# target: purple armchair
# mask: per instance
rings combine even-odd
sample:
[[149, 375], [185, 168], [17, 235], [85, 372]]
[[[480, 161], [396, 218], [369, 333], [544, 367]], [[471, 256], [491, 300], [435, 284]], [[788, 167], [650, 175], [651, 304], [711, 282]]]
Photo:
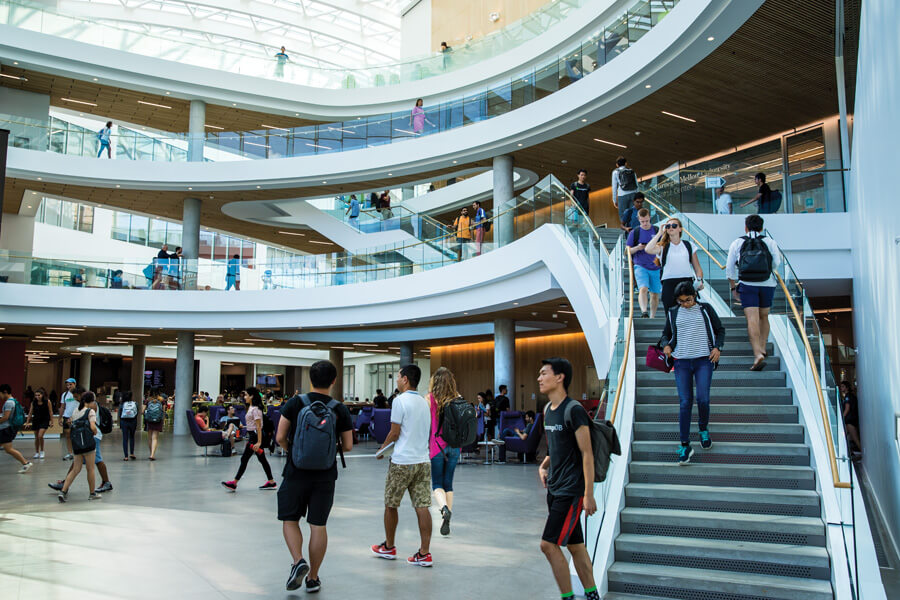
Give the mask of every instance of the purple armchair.
[[500, 414], [499, 425], [497, 432], [497, 436], [500, 437], [505, 429], [513, 429], [518, 428], [523, 431], [525, 427], [524, 412], [518, 411], [505, 411]]
[[506, 451], [517, 452], [522, 463], [533, 461], [544, 430], [543, 425], [543, 412], [539, 412], [535, 418], [534, 424], [529, 435], [523, 440], [515, 435], [504, 438], [505, 445], [500, 446], [500, 462], [506, 462]]
[[383, 443], [391, 429], [391, 424], [390, 419], [391, 413], [391, 409], [374, 409], [373, 424], [374, 422], [373, 434], [376, 440], [379, 444]]
[[[375, 408], [370, 406], [366, 406], [361, 409], [357, 417], [354, 428], [358, 435], [364, 435], [368, 436], [373, 433]], [[366, 430], [362, 430], [364, 426]]]
[[208, 447], [213, 446], [217, 446], [221, 444], [223, 440], [221, 431], [204, 431], [200, 429], [195, 420], [195, 413], [191, 410], [185, 410], [191, 434], [197, 446], [204, 448], [204, 456], [208, 456]]

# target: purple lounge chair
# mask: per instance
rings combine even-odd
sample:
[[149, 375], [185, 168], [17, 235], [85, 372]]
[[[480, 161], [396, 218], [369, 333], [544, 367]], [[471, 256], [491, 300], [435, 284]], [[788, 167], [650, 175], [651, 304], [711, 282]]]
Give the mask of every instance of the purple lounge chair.
[[543, 412], [539, 412], [536, 416], [531, 432], [524, 441], [515, 435], [504, 438], [505, 445], [500, 446], [500, 462], [506, 462], [506, 451], [518, 453], [520, 461], [524, 464], [529, 461], [533, 460], [543, 433]]
[[195, 413], [191, 410], [185, 410], [191, 434], [197, 446], [204, 448], [204, 456], [208, 456], [208, 447], [213, 446], [219, 446], [223, 440], [221, 431], [202, 431], [197, 424], [195, 418]]
[[373, 419], [374, 427], [373, 434], [376, 440], [379, 444], [383, 443], [391, 429], [390, 414], [391, 416], [391, 409], [374, 409], [374, 415]]

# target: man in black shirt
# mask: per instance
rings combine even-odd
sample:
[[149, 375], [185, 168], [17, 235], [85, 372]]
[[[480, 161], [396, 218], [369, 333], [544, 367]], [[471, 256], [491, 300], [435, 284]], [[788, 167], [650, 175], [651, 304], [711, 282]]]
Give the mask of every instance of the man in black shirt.
[[[296, 468], [292, 462], [291, 449], [300, 412], [306, 405], [302, 396], [294, 396], [282, 408], [276, 439], [278, 443], [288, 454], [283, 474], [284, 479], [278, 491], [278, 519], [283, 522], [283, 535], [293, 560], [291, 573], [286, 586], [287, 590], [294, 590], [302, 585], [305, 579], [306, 592], [317, 592], [322, 584], [317, 576], [327, 548], [326, 523], [334, 500], [335, 482], [337, 478], [337, 460], [326, 470], [308, 470]], [[336, 367], [329, 361], [322, 360], [315, 363], [310, 367], [311, 392], [305, 396], [310, 404], [318, 400], [327, 405], [332, 399], [329, 392], [337, 377]], [[344, 452], [350, 451], [353, 445], [352, 432], [353, 426], [350, 413], [346, 406], [338, 401], [333, 410], [335, 414], [335, 434]], [[298, 520], [305, 516], [310, 528], [309, 554], [310, 564], [303, 557], [303, 539]]]
[[586, 177], [587, 173], [585, 169], [580, 169], [577, 174], [577, 180], [571, 185], [570, 190], [574, 198], [581, 206], [585, 213], [589, 215], [589, 196], [591, 189], [590, 185], [586, 181]]
[[384, 409], [389, 408], [388, 399], [384, 395], [382, 389], [377, 389], [376, 394], [373, 400], [374, 408], [379, 409]]
[[540, 393], [547, 395], [549, 402], [545, 409], [544, 426], [548, 444], [548, 454], [539, 468], [540, 479], [548, 491], [547, 498], [549, 513], [542, 536], [541, 548], [548, 560], [563, 598], [571, 596], [572, 588], [568, 565], [560, 546], [567, 546], [588, 600], [600, 600], [593, 576], [593, 569], [590, 557], [586, 549], [580, 519], [582, 508], [589, 517], [597, 511], [593, 493], [594, 485], [594, 460], [590, 433], [591, 421], [583, 407], [567, 395], [573, 372], [572, 365], [565, 358], [550, 358], [543, 360], [538, 379]]
[[861, 459], [861, 441], [859, 431], [859, 421], [857, 400], [857, 396], [853, 392], [852, 385], [847, 381], [840, 382], [840, 393], [842, 408], [842, 412], [847, 438], [855, 447], [855, 449], [851, 447], [851, 457], [855, 460]]
[[770, 212], [770, 200], [772, 191], [770, 187], [766, 182], [766, 175], [760, 172], [755, 175], [755, 183], [758, 188], [758, 193], [754, 198], [742, 204], [741, 207], [745, 207], [756, 202], [758, 214], [766, 214]]
[[498, 421], [503, 412], [509, 411], [511, 406], [509, 397], [507, 396], [508, 388], [506, 385], [499, 385], [498, 394], [494, 399], [494, 405], [496, 408]]

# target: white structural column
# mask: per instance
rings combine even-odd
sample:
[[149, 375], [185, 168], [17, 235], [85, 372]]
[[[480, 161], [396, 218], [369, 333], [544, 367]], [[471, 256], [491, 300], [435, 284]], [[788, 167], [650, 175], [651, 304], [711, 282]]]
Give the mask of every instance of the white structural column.
[[218, 394], [221, 390], [221, 361], [217, 358], [206, 356], [201, 352], [199, 358], [198, 389], [208, 392], [213, 399]]
[[146, 345], [136, 345], [132, 347], [132, 362], [130, 384], [130, 389], [136, 402], [140, 402], [143, 396], [145, 363], [146, 359]]
[[504, 246], [514, 241], [514, 213], [510, 210], [513, 204], [514, 190], [513, 157], [505, 155], [493, 158], [493, 214], [497, 219], [494, 225], [494, 241], [497, 246]]
[[199, 198], [185, 198], [183, 205], [183, 221], [182, 244], [183, 259], [182, 272], [182, 285], [184, 289], [196, 289], [198, 265], [200, 221], [202, 202]]
[[410, 342], [405, 342], [400, 344], [400, 367], [402, 367], [414, 363], [413, 354], [413, 344]]
[[494, 320], [494, 383], [493, 390], [498, 394], [500, 385], [504, 385], [508, 387], [511, 405], [510, 409], [515, 411], [517, 404], [521, 407], [521, 402], [517, 403], [517, 388], [515, 378], [515, 323], [512, 319], [503, 318]]
[[413, 186], [406, 187], [401, 187], [401, 200], [406, 201], [412, 199], [415, 195], [415, 190]]
[[86, 352], [81, 354], [79, 365], [79, 372], [78, 385], [82, 386], [85, 390], [91, 390], [91, 384], [92, 362], [93, 354]]
[[189, 120], [189, 135], [188, 158], [188, 162], [202, 162], [204, 157], [205, 135], [206, 131], [205, 124], [206, 102], [199, 100], [192, 100], [190, 105]]
[[175, 384], [174, 425], [174, 435], [185, 435], [189, 432], [185, 411], [191, 408], [191, 399], [194, 388], [194, 332], [181, 331], [177, 332], [177, 346]]
[[336, 399], [343, 401], [343, 369], [344, 351], [339, 349], [330, 349], [329, 354], [329, 360], [335, 365], [337, 372], [337, 377], [334, 385], [331, 391], [331, 396]]

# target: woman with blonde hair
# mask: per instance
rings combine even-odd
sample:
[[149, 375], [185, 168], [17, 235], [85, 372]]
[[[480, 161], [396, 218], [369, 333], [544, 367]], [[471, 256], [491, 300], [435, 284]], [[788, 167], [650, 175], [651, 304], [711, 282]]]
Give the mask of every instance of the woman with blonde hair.
[[703, 278], [703, 272], [699, 260], [690, 243], [682, 238], [683, 227], [681, 221], [677, 218], [671, 217], [660, 229], [658, 233], [647, 244], [644, 251], [652, 255], [657, 255], [661, 270], [662, 293], [661, 298], [665, 314], [676, 305], [675, 290], [681, 282], [697, 280], [696, 291], [704, 289]]
[[445, 536], [450, 534], [450, 522], [453, 500], [453, 477], [460, 455], [460, 449], [449, 447], [440, 434], [442, 412], [447, 404], [460, 396], [458, 392], [455, 377], [449, 369], [440, 366], [432, 375], [429, 385], [428, 399], [431, 411], [430, 454], [432, 487], [435, 500], [442, 516], [441, 534]]

